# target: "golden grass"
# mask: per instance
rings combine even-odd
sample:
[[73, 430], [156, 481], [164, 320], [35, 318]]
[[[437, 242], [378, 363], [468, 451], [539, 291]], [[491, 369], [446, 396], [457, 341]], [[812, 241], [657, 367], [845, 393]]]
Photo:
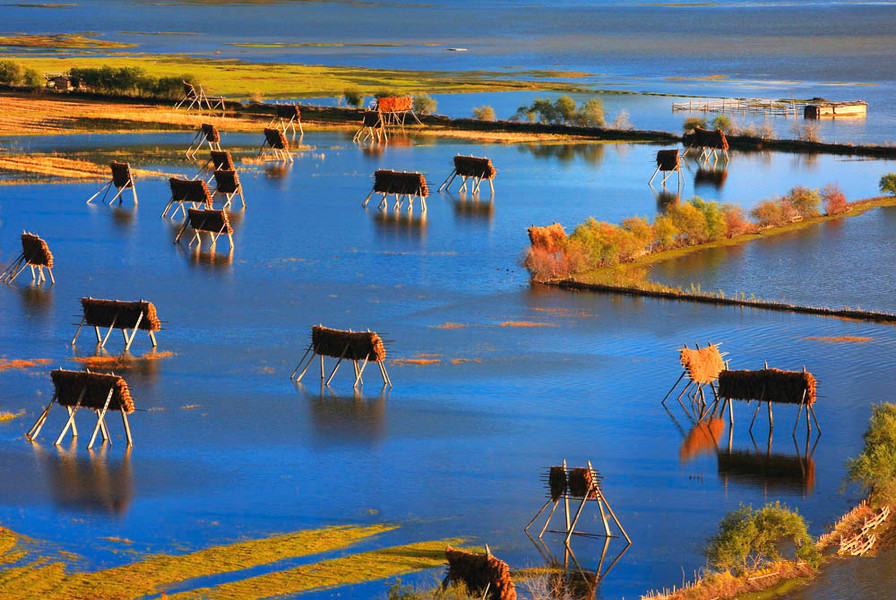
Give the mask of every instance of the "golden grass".
[[91, 369], [118, 370], [125, 370], [139, 368], [141, 364], [151, 361], [155, 361], [175, 356], [175, 353], [171, 351], [164, 351], [160, 352], [149, 352], [140, 357], [135, 357], [126, 355], [118, 356], [100, 356], [72, 357], [71, 360], [78, 362]]
[[3, 371], [15, 369], [22, 370], [47, 364], [53, 361], [50, 359], [4, 359], [0, 358], [0, 371]]
[[68, 49], [117, 49], [134, 48], [139, 44], [106, 41], [87, 37], [77, 34], [33, 35], [27, 34], [0, 35], [0, 46], [13, 47]]
[[456, 329], [468, 327], [470, 325], [459, 323], [447, 322], [441, 325], [433, 325], [429, 327], [440, 329]]
[[528, 321], [505, 321], [500, 324], [501, 327], [518, 327], [525, 328], [548, 327], [556, 327], [556, 325], [547, 323], [536, 322]]
[[7, 411], [0, 411], [0, 422], [8, 421], [24, 415], [24, 412], [15, 413], [11, 413]]
[[[196, 78], [209, 93], [234, 98], [250, 98], [258, 94], [271, 98], [334, 97], [354, 88], [370, 96], [383, 89], [389, 89], [401, 94], [504, 91], [519, 90], [592, 91], [583, 86], [547, 80], [538, 83], [508, 78], [506, 73], [480, 71], [460, 74], [451, 72], [385, 69], [281, 63], [254, 63], [231, 59], [169, 55], [117, 54], [113, 56], [42, 56], [14, 55], [9, 57], [27, 68], [33, 68], [41, 72], [65, 72], [72, 68], [96, 68], [112, 64], [117, 67], [140, 67], [150, 75], [158, 77], [180, 77], [187, 73]], [[524, 78], [541, 75], [541, 71], [520, 71], [514, 75]], [[547, 71], [549, 77], [564, 76], [561, 72]]]
[[[111, 176], [108, 163], [100, 163], [92, 161], [67, 158], [56, 153], [48, 154], [37, 154], [17, 155], [0, 153], [0, 170], [46, 177], [55, 177], [78, 181], [96, 181], [110, 179]], [[173, 174], [143, 169], [133, 168], [132, 172], [137, 179], [166, 178]], [[15, 183], [14, 179], [9, 181], [0, 181], [0, 184], [7, 183]]]
[[440, 359], [424, 358], [411, 358], [407, 359], [393, 359], [390, 363], [397, 366], [410, 365], [427, 365], [440, 363], [442, 361]]
[[[0, 597], [11, 600], [40, 598], [44, 600], [68, 600], [72, 598], [91, 598], [95, 600], [129, 600], [159, 593], [166, 587], [198, 578], [225, 573], [231, 573], [291, 558], [311, 555], [344, 548], [356, 542], [398, 528], [393, 525], [375, 525], [371, 526], [340, 526], [301, 531], [288, 534], [218, 546], [182, 555], [164, 555], [152, 556], [131, 564], [95, 572], [67, 572], [65, 563], [59, 562], [47, 563], [46, 559], [37, 557], [30, 563], [0, 571]], [[8, 530], [0, 527], [0, 551], [6, 550], [0, 558], [0, 565], [13, 563], [10, 557], [21, 559], [26, 553], [17, 536]], [[242, 595], [254, 599], [272, 594]], [[305, 568], [314, 572], [316, 565], [306, 565]], [[413, 566], [413, 561], [409, 559], [404, 564]]]

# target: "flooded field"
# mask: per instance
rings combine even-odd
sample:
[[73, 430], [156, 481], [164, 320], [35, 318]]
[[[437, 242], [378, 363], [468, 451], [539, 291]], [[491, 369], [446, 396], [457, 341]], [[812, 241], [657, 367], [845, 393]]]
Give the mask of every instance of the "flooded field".
[[[896, 143], [893, 64], [896, 59], [893, 26], [895, 19], [893, 2], [736, 2], [655, 4], [612, 1], [588, 2], [531, 2], [522, 11], [515, 1], [466, 1], [462, 9], [451, 3], [330, 1], [324, 2], [165, 2], [86, 0], [75, 3], [6, 3], [1, 33], [89, 33], [106, 41], [138, 45], [123, 53], [176, 54], [250, 61], [455, 72], [490, 72], [494, 78], [516, 79], [522, 71], [536, 72], [535, 81], [559, 80], [601, 90], [662, 93], [675, 95], [780, 98], [825, 98], [836, 101], [864, 99], [869, 103], [868, 119], [850, 122], [822, 122], [819, 135], [827, 141]], [[674, 121], [664, 129], [679, 130], [683, 115], [671, 113], [670, 101], [659, 102], [649, 115], [639, 116], [641, 100], [627, 97], [635, 126], [648, 129], [654, 121]], [[446, 114], [469, 116], [473, 98], [459, 97], [442, 101]], [[494, 104], [499, 117], [506, 118], [517, 108], [498, 95], [481, 103]], [[786, 122], [774, 123], [780, 134], [792, 135]]]
[[[343, 135], [309, 133], [293, 166], [241, 164], [248, 209], [233, 213], [235, 251], [220, 241], [215, 254], [171, 244], [178, 225], [158, 218], [168, 196], [167, 181], [138, 181], [139, 207], [83, 204], [99, 184], [4, 185], [0, 191], [0, 244], [3, 263], [14, 257], [22, 229], [41, 234], [56, 256], [56, 286], [39, 289], [22, 284], [0, 289], [0, 359], [50, 359], [46, 365], [4, 371], [0, 411], [26, 414], [0, 424], [0, 524], [84, 557], [77, 566], [89, 570], [132, 562], [134, 552], [181, 552], [225, 542], [326, 525], [399, 523], [402, 527], [363, 544], [363, 548], [457, 537], [487, 544], [514, 568], [544, 565], [545, 557], [522, 530], [546, 499], [541, 476], [564, 458], [577, 467], [589, 459], [605, 478], [603, 490], [634, 543], [603, 580], [596, 597], [635, 597], [648, 589], [676, 584], [704, 565], [702, 547], [728, 509], [780, 499], [806, 516], [815, 535], [857, 500], [853, 492], [841, 493], [845, 459], [858, 453], [872, 403], [890, 400], [892, 355], [896, 333], [892, 326], [530, 287], [519, 263], [529, 225], [558, 221], [569, 227], [589, 216], [610, 221], [657, 212], [657, 196], [647, 187], [655, 145], [487, 145], [422, 138], [373, 150], [356, 147]], [[130, 417], [136, 446], [126, 453], [119, 421], [112, 420], [113, 447], [88, 454], [84, 433], [75, 447], [51, 445], [64, 420], [55, 411], [36, 446], [22, 439], [52, 392], [48, 368], [80, 368], [95, 351], [89, 330], [71, 347], [82, 296], [153, 301], [163, 322], [156, 355], [139, 333], [124, 371], [139, 410]], [[681, 372], [676, 351], [684, 343], [722, 342], [735, 368], [806, 366], [820, 380], [821, 439], [791, 438], [794, 411], [778, 408], [773, 440], [763, 417], [749, 437], [750, 406], [737, 404], [735, 429], [701, 438], [677, 404], [666, 412], [659, 402]], [[816, 187], [836, 178], [850, 199], [875, 195], [878, 179], [893, 163], [736, 154], [722, 185], [698, 185], [700, 196], [749, 206], [798, 184]], [[379, 331], [386, 338], [392, 390], [367, 370], [362, 392], [353, 395], [348, 367], [323, 391], [313, 368], [298, 387], [288, 378], [318, 325]], [[376, 168], [422, 170], [433, 189], [426, 215], [361, 209]], [[493, 201], [435, 193], [456, 152], [491, 157], [499, 171]], [[4, 140], [30, 151], [188, 143], [191, 133]], [[874, 247], [891, 213], [877, 209], [842, 225]], [[832, 304], [849, 303], [854, 272], [827, 276], [823, 293]], [[572, 547], [583, 568], [597, 569], [603, 542], [576, 538]], [[373, 582], [337, 592], [354, 598], [383, 597], [388, 584]], [[837, 243], [826, 231], [802, 234], [821, 254]], [[257, 147], [257, 136], [224, 135], [224, 147]], [[590, 508], [583, 514], [583, 530], [597, 532], [601, 522]], [[562, 559], [562, 542], [551, 533], [547, 549]], [[118, 355], [123, 342], [114, 334], [108, 349]], [[694, 191], [692, 172], [686, 174], [686, 197]], [[624, 547], [618, 538], [609, 545], [613, 557]], [[196, 166], [184, 164], [175, 169], [192, 176]]]

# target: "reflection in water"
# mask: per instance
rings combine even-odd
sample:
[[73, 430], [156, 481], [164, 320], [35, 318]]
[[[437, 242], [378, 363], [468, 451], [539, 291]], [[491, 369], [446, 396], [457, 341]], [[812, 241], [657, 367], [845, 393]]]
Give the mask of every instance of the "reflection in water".
[[715, 453], [718, 448], [718, 442], [725, 427], [725, 419], [721, 418], [710, 418], [696, 423], [686, 435], [679, 452], [679, 458], [682, 463], [686, 463], [701, 454], [708, 454]]
[[695, 190], [702, 186], [709, 186], [719, 190], [723, 188], [728, 175], [727, 165], [724, 165], [723, 168], [708, 169], [701, 166], [697, 170], [695, 174], [694, 184]]
[[418, 215], [411, 211], [398, 211], [390, 212], [386, 209], [376, 212], [373, 216], [373, 222], [375, 223], [377, 232], [387, 236], [403, 237], [414, 239], [425, 239], [427, 224], [426, 211], [421, 211]]
[[238, 210], [227, 209], [227, 214], [229, 223], [234, 227], [240, 224], [243, 220], [246, 211], [246, 207], [242, 207]]
[[614, 538], [604, 536], [596, 566], [592, 566], [587, 569], [582, 566], [570, 545], [563, 544], [563, 562], [554, 556], [541, 538], [533, 538], [527, 531], [527, 535], [546, 562], [547, 575], [533, 581], [533, 597], [552, 598], [560, 600], [592, 600], [596, 597], [599, 585], [630, 547], [631, 543], [623, 543], [618, 553], [609, 549]]
[[759, 450], [754, 441], [754, 450], [732, 450], [730, 435], [728, 448], [719, 450], [717, 457], [718, 474], [726, 485], [730, 481], [734, 483], [760, 487], [765, 492], [787, 492], [803, 495], [813, 491], [815, 484], [815, 463], [812, 457], [818, 437], [810, 450], [808, 436], [802, 453], [794, 437], [795, 455], [771, 452], [771, 434], [770, 432], [766, 452]]
[[659, 191], [654, 190], [656, 197], [656, 207], [659, 212], [665, 212], [669, 207], [676, 206], [680, 200], [680, 193], [670, 191], [666, 189], [663, 189]]
[[131, 226], [135, 221], [137, 213], [137, 209], [136, 205], [131, 208], [125, 208], [121, 206], [116, 206], [112, 208], [113, 218], [113, 222], [117, 225], [124, 227]]
[[133, 475], [130, 463], [130, 447], [126, 450], [120, 460], [112, 461], [107, 456], [109, 444], [103, 443], [98, 452], [90, 451], [88, 457], [78, 456], [74, 446], [76, 437], [68, 450], [57, 446], [57, 452], [47, 450], [36, 444], [32, 444], [40, 462], [48, 477], [55, 505], [62, 510], [88, 514], [99, 513], [122, 515], [126, 513], [134, 493]]
[[288, 162], [279, 162], [269, 165], [264, 168], [264, 171], [268, 178], [281, 180], [287, 177], [294, 163], [286, 161]]
[[362, 145], [360, 147], [364, 155], [369, 157], [376, 158], [382, 156], [386, 147], [387, 143], [385, 142], [378, 142], [371, 140], [370, 144]]
[[544, 144], [520, 144], [518, 147], [520, 151], [529, 151], [535, 158], [557, 159], [562, 162], [568, 162], [578, 157], [582, 158], [585, 162], [594, 165], [600, 164], [604, 157], [606, 145], [598, 142], [584, 142], [580, 143]]
[[178, 252], [189, 259], [188, 261], [190, 265], [225, 271], [231, 270], [234, 254], [234, 250], [225, 243], [224, 247], [229, 248], [227, 253], [220, 253], [216, 252], [216, 246], [209, 247], [203, 251], [198, 244], [191, 248], [187, 247], [182, 244], [177, 245]]
[[22, 302], [24, 311], [29, 315], [45, 317], [49, 315], [53, 307], [53, 300], [52, 287], [47, 287], [32, 284], [18, 288]]
[[297, 384], [298, 389], [309, 401], [311, 422], [318, 437], [322, 440], [335, 443], [368, 444], [379, 442], [384, 438], [385, 430], [386, 400], [388, 390], [385, 385], [377, 396], [365, 399], [360, 390], [356, 390], [352, 396], [342, 396], [323, 386], [315, 393], [301, 384]]
[[459, 221], [469, 221], [480, 220], [490, 222], [493, 220], [495, 209], [493, 194], [486, 197], [477, 195], [468, 197], [466, 194], [461, 194], [457, 197], [450, 193], [445, 192], [446, 196], [453, 199], [453, 206], [455, 215]]

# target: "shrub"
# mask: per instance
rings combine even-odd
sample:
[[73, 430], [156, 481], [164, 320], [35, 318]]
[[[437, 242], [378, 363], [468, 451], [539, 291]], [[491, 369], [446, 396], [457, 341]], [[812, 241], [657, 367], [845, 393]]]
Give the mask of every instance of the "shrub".
[[343, 93], [346, 103], [350, 106], [357, 108], [363, 108], [365, 98], [364, 93], [357, 89], [346, 89]]
[[376, 99], [387, 97], [396, 97], [401, 95], [397, 91], [393, 90], [380, 90], [373, 95]]
[[730, 132], [732, 128], [732, 122], [730, 118], [726, 115], [718, 115], [713, 119], [712, 124], [712, 129], [719, 129], [723, 130], [726, 134]]
[[[569, 262], [567, 258], [567, 254], [560, 252], [550, 252], [542, 248], [534, 248], [530, 247], [528, 252], [524, 261], [524, 265], [529, 271], [533, 280], [541, 282], [568, 276], [570, 272]], [[578, 270], [587, 270], [587, 265], [583, 264], [578, 264]]]
[[434, 114], [437, 108], [437, 101], [429, 96], [430, 95], [424, 93], [413, 96], [413, 109], [415, 113], [422, 115], [429, 115]]
[[472, 112], [474, 118], [480, 121], [496, 121], [496, 115], [494, 110], [491, 106], [485, 105], [480, 107], [475, 107]]
[[574, 124], [581, 127], [601, 127], [605, 125], [604, 107], [599, 98], [592, 98], [585, 102], [575, 113], [573, 120]]
[[780, 201], [790, 205], [800, 216], [808, 218], [819, 216], [819, 208], [822, 198], [818, 191], [802, 186], [796, 186], [789, 191]]
[[17, 63], [10, 60], [2, 60], [0, 63], [0, 84], [9, 85], [14, 85], [18, 84], [22, 77], [22, 67]]
[[754, 511], [750, 506], [742, 506], [737, 510], [728, 513], [719, 524], [719, 533], [710, 540], [705, 552], [712, 566], [721, 570], [733, 570], [741, 572], [757, 568], [768, 562], [780, 559], [778, 548], [780, 543], [786, 540], [791, 541], [795, 548], [795, 557], [815, 567], [820, 563], [820, 555], [807, 531], [806, 523], [800, 515], [777, 502]]
[[565, 123], [572, 123], [576, 117], [577, 110], [576, 103], [570, 96], [565, 95], [559, 97], [554, 101], [554, 105], [558, 119]]
[[24, 86], [33, 90], [41, 88], [45, 83], [45, 78], [40, 72], [32, 68], [26, 68], [21, 79]]
[[684, 121], [683, 126], [683, 130], [685, 134], [692, 133], [698, 127], [702, 128], [706, 128], [707, 124], [705, 117], [687, 117]]
[[671, 206], [667, 210], [665, 216], [671, 220], [678, 233], [675, 240], [675, 246], [681, 246], [698, 244], [708, 239], [705, 215], [692, 204], [689, 202], [687, 203]]
[[722, 207], [722, 212], [725, 220], [727, 237], [736, 237], [743, 234], [750, 233], [754, 230], [754, 226], [747, 220], [742, 207], [734, 205], [726, 205]]
[[812, 123], [808, 123], [800, 124], [799, 122], [795, 122], [791, 128], [791, 132], [795, 135], [798, 140], [812, 142], [817, 142], [821, 140], [818, 134], [819, 125]]
[[848, 477], [853, 482], [857, 483], [866, 491], [870, 491], [883, 503], [896, 503], [896, 405], [888, 403], [874, 405], [868, 427], [863, 436], [864, 447], [858, 458], [849, 460], [847, 464]]
[[634, 126], [630, 120], [628, 111], [621, 110], [617, 115], [611, 126], [614, 129], [625, 130], [629, 130], [634, 129]]
[[844, 194], [836, 182], [830, 182], [821, 189], [820, 195], [824, 202], [825, 214], [829, 216], [842, 213], [848, 209], [848, 204]]
[[721, 206], [715, 201], [707, 202], [696, 196], [688, 202], [703, 215], [705, 224], [703, 241], [714, 241], [725, 237], [727, 230], [727, 222]]
[[759, 228], [775, 227], [789, 223], [799, 219], [799, 214], [795, 211], [791, 205], [780, 202], [779, 200], [772, 199], [764, 201], [759, 204], [751, 211], [751, 215], [756, 222]]
[[767, 118], [764, 123], [759, 127], [758, 132], [759, 138], [767, 140], [774, 139], [776, 136], [774, 129], [770, 121]]
[[880, 191], [885, 193], [889, 193], [896, 196], [896, 173], [889, 173], [881, 177], [879, 184]]

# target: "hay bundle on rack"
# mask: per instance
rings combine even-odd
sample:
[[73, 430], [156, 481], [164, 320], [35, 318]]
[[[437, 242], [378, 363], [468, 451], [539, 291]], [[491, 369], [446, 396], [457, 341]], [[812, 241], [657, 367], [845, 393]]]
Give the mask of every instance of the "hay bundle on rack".
[[236, 168], [229, 151], [219, 151], [213, 150], [210, 152], [214, 170], [236, 170]]
[[349, 360], [367, 360], [373, 362], [383, 361], [386, 357], [386, 353], [383, 341], [376, 332], [355, 332], [332, 329], [318, 325], [312, 328], [312, 344], [313, 350], [316, 354], [334, 357], [343, 357]]
[[454, 549], [449, 546], [445, 552], [449, 567], [446, 578], [446, 582], [463, 582], [469, 592], [478, 596], [487, 592], [487, 597], [491, 600], [516, 600], [516, 590], [510, 576], [510, 570], [508, 564], [489, 554], [476, 554]]
[[160, 331], [161, 325], [154, 303], [146, 301], [128, 301], [108, 300], [86, 297], [81, 299], [85, 323], [90, 326], [103, 327], [112, 327], [114, 322], [115, 328], [134, 328], [140, 318], [139, 329], [150, 331]]
[[566, 246], [567, 236], [561, 224], [556, 223], [543, 227], [529, 227], [528, 232], [531, 246], [536, 249], [541, 249], [550, 252], [561, 252]]
[[229, 194], [237, 193], [240, 189], [240, 182], [238, 174], [235, 170], [215, 170], [213, 174], [216, 182], [216, 191], [220, 193]]
[[408, 195], [427, 197], [429, 194], [426, 180], [423, 174], [416, 172], [411, 173], [380, 169], [375, 172], [374, 177], [374, 192], [389, 194]]
[[407, 97], [382, 97], [377, 100], [377, 110], [380, 112], [396, 112], [411, 111], [413, 107], [413, 98], [409, 96]]
[[202, 123], [201, 127], [201, 131], [207, 141], [213, 143], [219, 143], [221, 138], [220, 137], [220, 133], [216, 126], [213, 124]]
[[224, 210], [204, 209], [196, 209], [190, 208], [188, 212], [188, 221], [191, 228], [196, 231], [207, 231], [216, 233], [232, 234], [233, 230], [229, 222], [227, 214]]
[[724, 131], [720, 129], [714, 130], [709, 130], [698, 127], [695, 127], [693, 140], [695, 146], [703, 148], [709, 148], [725, 150], [727, 151], [729, 147]]
[[117, 162], [111, 162], [110, 166], [112, 174], [113, 185], [118, 189], [133, 187], [133, 180], [130, 168], [129, 163]]
[[294, 104], [276, 104], [276, 116], [281, 119], [290, 120], [294, 119], [298, 121], [300, 118], [300, 112], [298, 107]]
[[172, 200], [175, 202], [180, 202], [203, 203], [207, 205], [212, 205], [212, 199], [211, 193], [205, 181], [201, 179], [191, 180], [193, 179], [170, 178], [169, 181], [172, 194]]
[[53, 256], [48, 247], [47, 243], [37, 235], [29, 233], [22, 233], [21, 240], [25, 260], [29, 265], [53, 268], [54, 263]]
[[555, 501], [562, 497], [566, 494], [568, 486], [566, 470], [563, 466], [553, 466], [549, 468], [548, 478], [548, 482], [551, 500]]
[[264, 135], [267, 143], [272, 149], [289, 151], [289, 143], [284, 133], [280, 129], [264, 128]]
[[[135, 409], [134, 403], [125, 380], [121, 377], [113, 374], [103, 374], [86, 371], [76, 371], [59, 369], [51, 372], [51, 378], [56, 389], [57, 401], [60, 405], [72, 407], [77, 405], [80, 397], [80, 406], [97, 410], [101, 410], [105, 405], [110, 388], [113, 392], [108, 409], [123, 411], [128, 414], [132, 413]], [[84, 391], [83, 397], [80, 395]]]
[[458, 155], [454, 157], [454, 163], [455, 169], [458, 175], [468, 177], [475, 177], [485, 179], [491, 179], [495, 177], [496, 170], [489, 158]]
[[710, 345], [700, 349], [695, 349], [683, 348], [680, 352], [680, 360], [683, 368], [688, 372], [688, 375], [692, 382], [707, 384], [713, 382], [719, 377], [719, 373], [725, 369], [725, 363], [716, 345]]
[[674, 149], [670, 150], [659, 150], [656, 155], [656, 163], [658, 168], [662, 171], [674, 171], [680, 167], [680, 155], [678, 149]]
[[571, 469], [568, 473], [568, 484], [569, 492], [572, 497], [585, 498], [586, 494], [589, 499], [597, 497], [597, 490], [600, 478], [594, 470], [584, 467]]
[[816, 380], [812, 374], [804, 371], [785, 371], [777, 369], [763, 369], [754, 371], [744, 370], [724, 370], [719, 375], [719, 393], [720, 397], [742, 400], [760, 400], [777, 403], [800, 404], [804, 402], [809, 405], [815, 404], [816, 396]]

